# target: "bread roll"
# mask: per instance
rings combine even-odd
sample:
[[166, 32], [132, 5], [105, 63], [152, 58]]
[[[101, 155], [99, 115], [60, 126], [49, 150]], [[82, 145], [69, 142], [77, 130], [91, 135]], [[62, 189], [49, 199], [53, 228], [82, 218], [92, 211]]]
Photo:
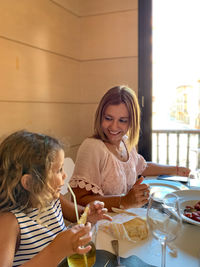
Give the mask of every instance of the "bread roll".
[[123, 224], [130, 239], [135, 240], [142, 240], [147, 238], [148, 234], [148, 229], [146, 221], [139, 217], [135, 217], [137, 218], [133, 218], [133, 219], [123, 223]]
[[113, 216], [113, 221], [108, 223], [107, 222], [100, 225], [99, 228], [106, 232], [111, 234], [117, 239], [127, 240], [132, 241], [137, 241], [146, 239], [148, 236], [148, 229], [146, 220], [138, 216], [133, 218], [133, 216], [128, 216], [120, 214], [114, 217]]

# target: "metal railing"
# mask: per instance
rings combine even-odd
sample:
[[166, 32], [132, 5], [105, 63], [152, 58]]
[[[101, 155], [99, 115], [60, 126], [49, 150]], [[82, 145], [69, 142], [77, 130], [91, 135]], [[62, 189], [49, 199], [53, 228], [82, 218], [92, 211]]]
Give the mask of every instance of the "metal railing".
[[200, 168], [200, 130], [165, 130], [152, 130], [153, 150], [152, 148], [153, 161], [158, 163], [167, 164], [174, 164], [178, 166], [184, 166], [188, 167], [192, 169]]

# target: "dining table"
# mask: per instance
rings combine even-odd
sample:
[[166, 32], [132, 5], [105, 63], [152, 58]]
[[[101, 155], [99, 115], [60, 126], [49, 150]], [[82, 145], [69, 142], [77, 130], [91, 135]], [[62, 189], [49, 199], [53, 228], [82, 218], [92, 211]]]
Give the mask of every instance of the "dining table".
[[[194, 224], [187, 221], [183, 220], [181, 231], [177, 238], [166, 247], [166, 267], [172, 267], [188, 266], [191, 267], [200, 267], [200, 223]], [[148, 238], [144, 240], [134, 242], [126, 240], [119, 240], [119, 254], [121, 258], [121, 264], [127, 267], [148, 267], [152, 266], [161, 267], [161, 246], [158, 240], [155, 239], [149, 230]], [[97, 255], [97, 259], [94, 267], [113, 267], [117, 266], [117, 262], [115, 254], [111, 244], [111, 241], [116, 238], [99, 227], [98, 228], [96, 243]], [[152, 190], [158, 190], [163, 191], [163, 194], [174, 192], [180, 192], [187, 196], [195, 192], [195, 199], [200, 200], [200, 187], [198, 186], [190, 188], [184, 183], [169, 181], [163, 181], [156, 178], [158, 177], [148, 177], [145, 181], [145, 183], [149, 184]], [[147, 212], [147, 204], [145, 207], [128, 209], [127, 211], [135, 213], [145, 219]], [[117, 215], [113, 212], [109, 214], [113, 217]], [[105, 222], [99, 221], [99, 226]]]
[[[192, 267], [200, 267], [200, 227], [196, 225], [190, 224], [186, 222], [183, 222], [182, 229], [180, 234], [170, 247], [167, 246], [166, 253], [166, 266], [173, 267], [187, 266]], [[125, 240], [119, 240], [119, 254], [121, 257], [121, 261], [126, 267], [132, 266], [134, 267], [161, 266], [161, 246], [158, 240], [153, 237], [150, 232], [147, 239], [141, 241], [137, 241], [133, 242]], [[113, 236], [107, 233], [102, 230], [98, 230], [97, 236], [96, 245], [97, 252], [101, 251], [94, 267], [106, 266], [107, 267], [112, 267], [116, 266], [116, 262], [113, 249], [111, 245], [111, 240], [115, 239]], [[147, 209], [138, 208], [136, 209], [130, 209], [128, 210], [134, 212], [145, 218]]]
[[[174, 241], [169, 243], [166, 248], [166, 267], [178, 267], [182, 266], [195, 267], [200, 267], [200, 223], [195, 223], [183, 219], [181, 230], [178, 236]], [[138, 241], [132, 241], [119, 239], [119, 253], [121, 264], [127, 267], [161, 267], [161, 256], [162, 254], [160, 242], [154, 238], [149, 230], [148, 236], [146, 239]], [[93, 267], [117, 267], [117, 259], [112, 246], [111, 241], [117, 238], [107, 231], [104, 231], [102, 225], [109, 222], [101, 219], [96, 225], [97, 232], [96, 235], [96, 261]], [[164, 195], [172, 192], [176, 193], [184, 199], [185, 194], [187, 199], [192, 195], [193, 198], [200, 201], [200, 187], [198, 183], [196, 187], [189, 188], [187, 184], [176, 181], [169, 181], [171, 180], [164, 181], [156, 177], [147, 177], [144, 182], [150, 186], [150, 191], [155, 190], [160, 190]], [[132, 208], [125, 211], [137, 214], [137, 215], [146, 220], [147, 210], [147, 204], [143, 208]], [[109, 213], [113, 218], [120, 215], [114, 212]], [[62, 267], [67, 267], [68, 265], [66, 259], [63, 263]], [[195, 192], [195, 196], [193, 196], [193, 192]]]

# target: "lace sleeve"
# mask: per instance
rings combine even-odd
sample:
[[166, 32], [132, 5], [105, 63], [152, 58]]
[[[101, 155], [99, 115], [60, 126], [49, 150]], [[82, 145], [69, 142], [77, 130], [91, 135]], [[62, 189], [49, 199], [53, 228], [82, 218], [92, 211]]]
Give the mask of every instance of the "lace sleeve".
[[102, 184], [103, 180], [101, 175], [102, 169], [103, 169], [105, 164], [106, 152], [104, 143], [100, 140], [99, 140], [92, 138], [87, 138], [82, 144], [79, 149], [78, 151], [76, 160], [75, 165], [74, 172], [70, 181], [70, 185], [73, 187], [77, 187], [84, 188], [89, 191], [92, 191], [93, 193], [103, 195], [102, 186]]
[[70, 180], [70, 184], [72, 188], [80, 187], [81, 189], [85, 188], [87, 191], [91, 191], [95, 194], [99, 194], [103, 196], [104, 195], [101, 189], [98, 185], [91, 183], [90, 183], [83, 177], [74, 177], [74, 178]]

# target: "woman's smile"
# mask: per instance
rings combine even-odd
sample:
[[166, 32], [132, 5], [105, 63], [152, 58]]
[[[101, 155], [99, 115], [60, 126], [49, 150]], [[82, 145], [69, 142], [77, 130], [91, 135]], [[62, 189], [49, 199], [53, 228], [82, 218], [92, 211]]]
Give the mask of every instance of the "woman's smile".
[[119, 144], [122, 139], [123, 136], [127, 133], [129, 125], [129, 116], [127, 108], [125, 104], [123, 103], [122, 103], [118, 105], [109, 105], [105, 110], [101, 125], [104, 133], [107, 137], [111, 143], [118, 144]]

